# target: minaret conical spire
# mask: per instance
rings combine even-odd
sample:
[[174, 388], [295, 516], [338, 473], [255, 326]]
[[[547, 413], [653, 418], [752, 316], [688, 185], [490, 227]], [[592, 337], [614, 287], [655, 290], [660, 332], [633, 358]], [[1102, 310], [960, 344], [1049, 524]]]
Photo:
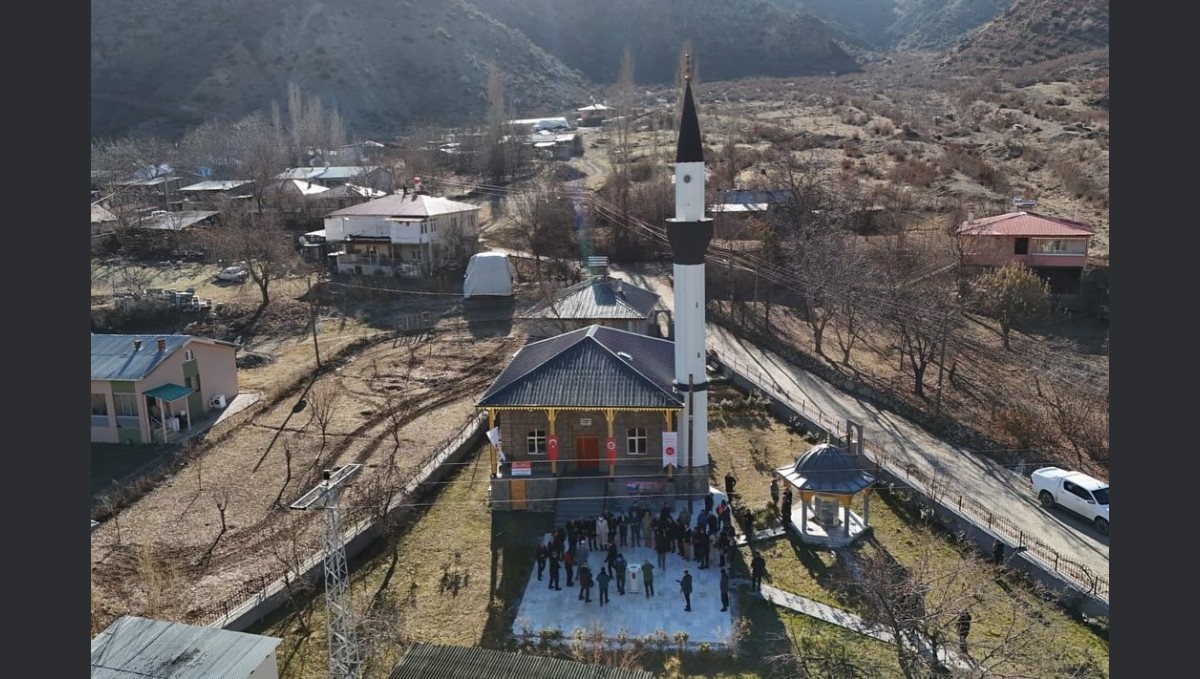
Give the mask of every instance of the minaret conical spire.
[[677, 147], [676, 162], [704, 162], [703, 150], [701, 140], [699, 124], [691, 88], [690, 55], [687, 56], [688, 64], [685, 73], [685, 91]]

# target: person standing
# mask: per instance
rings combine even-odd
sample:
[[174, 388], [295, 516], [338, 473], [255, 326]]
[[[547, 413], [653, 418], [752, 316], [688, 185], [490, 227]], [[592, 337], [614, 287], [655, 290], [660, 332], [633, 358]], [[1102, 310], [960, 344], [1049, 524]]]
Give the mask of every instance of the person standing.
[[732, 526], [733, 520], [731, 508], [726, 500], [722, 500], [721, 504], [718, 507], [718, 518], [723, 526]]
[[563, 554], [563, 561], [567, 580], [566, 585], [568, 587], [573, 587], [574, 563], [574, 555], [569, 550]]
[[642, 512], [641, 521], [641, 530], [644, 536], [645, 542], [645, 546], [652, 548], [654, 545], [654, 518], [649, 510]]
[[782, 496], [781, 518], [785, 528], [791, 523], [791, 519], [793, 495], [790, 487], [785, 489]]
[[612, 513], [606, 513], [607, 523], [607, 543], [614, 546], [617, 540], [618, 517], [611, 514]]
[[732, 473], [732, 469], [726, 473], [724, 478], [725, 490], [726, 495], [730, 502], [733, 502], [734, 491], [737, 481]]
[[691, 560], [692, 545], [693, 537], [693, 532], [691, 528], [685, 525], [681, 525], [681, 531], [679, 543], [681, 556], [686, 560]]
[[678, 581], [685, 599], [685, 611], [690, 612], [691, 608], [690, 598], [692, 591], [692, 576], [686, 568], [683, 573], [682, 579]]
[[602, 608], [609, 601], [608, 588], [611, 577], [605, 569], [601, 568], [596, 577], [597, 586], [599, 597], [599, 604]]
[[641, 514], [639, 510], [635, 508], [630, 510], [626, 522], [628, 525], [630, 533], [630, 543], [635, 547], [640, 547], [642, 544], [642, 530]]
[[773, 475], [770, 484], [770, 495], [772, 504], [775, 509], [778, 510], [780, 495], [780, 491], [778, 479]]
[[664, 574], [666, 570], [667, 553], [671, 550], [671, 543], [667, 535], [665, 526], [660, 526], [659, 530], [656, 534], [655, 539], [655, 545], [658, 566]]
[[591, 550], [595, 550], [598, 549], [597, 540], [597, 532], [596, 517], [588, 517], [585, 521], [585, 526], [588, 545]]
[[715, 512], [711, 512], [707, 514], [707, 531], [710, 535], [714, 535], [718, 533], [720, 528], [719, 521]]
[[728, 531], [722, 530], [718, 535], [716, 544], [719, 558], [719, 567], [724, 568], [726, 565], [726, 557], [729, 547], [729, 540]]
[[648, 559], [645, 559], [641, 567], [641, 571], [642, 575], [645, 594], [647, 598], [654, 596], [653, 577], [653, 573], [654, 567], [650, 563]]
[[[597, 541], [601, 543], [605, 540], [608, 534], [608, 523], [605, 517], [602, 515], [597, 518], [596, 523]], [[601, 544], [600, 547], [603, 548], [605, 544]]]
[[752, 512], [747, 508], [742, 511], [743, 532], [748, 545], [753, 544], [753, 528], [754, 518]]
[[720, 573], [720, 585], [719, 585], [721, 601], [722, 605], [721, 612], [727, 611], [729, 607], [729, 580], [727, 571], [725, 568], [721, 568]]
[[765, 560], [760, 553], [756, 550], [753, 554], [751, 565], [752, 584], [756, 591], [760, 591], [762, 580], [766, 570]]
[[622, 553], [619, 553], [614, 563], [615, 569], [616, 585], [617, 591], [619, 595], [624, 595], [626, 587], [626, 576], [627, 562]]
[[614, 543], [609, 543], [605, 559], [605, 565], [611, 577], [615, 569], [615, 564], [618, 556], [617, 547]]
[[615, 517], [617, 527], [618, 543], [620, 547], [627, 547], [628, 528], [625, 515], [622, 513], [618, 513]]
[[556, 551], [552, 551], [549, 557], [549, 589], [556, 590], [562, 590], [559, 585], [560, 563], [560, 554]]
[[580, 589], [580, 597], [586, 603], [590, 603], [590, 595], [593, 582], [593, 577], [590, 568], [586, 567], [580, 568], [580, 575], [579, 579]]
[[964, 609], [960, 614], [956, 623], [959, 640], [959, 647], [962, 652], [967, 653], [967, 639], [970, 629], [972, 621], [972, 616], [970, 612]]
[[707, 533], [702, 530], [694, 530], [692, 542], [693, 546], [693, 550], [699, 569], [707, 569], [707, 553], [708, 555]]
[[999, 566], [1003, 564], [1005, 548], [1004, 544], [1001, 540], [997, 539], [993, 542], [992, 550], [993, 564]]
[[577, 544], [574, 556], [574, 563], [577, 568], [581, 568], [588, 565], [588, 561], [590, 557], [590, 551], [586, 542], [582, 540]]
[[709, 513], [713, 512], [714, 508], [714, 497], [711, 491], [704, 497], [705, 512]]
[[538, 581], [542, 581], [548, 554], [546, 546], [544, 542], [538, 544], [536, 552], [537, 576]]

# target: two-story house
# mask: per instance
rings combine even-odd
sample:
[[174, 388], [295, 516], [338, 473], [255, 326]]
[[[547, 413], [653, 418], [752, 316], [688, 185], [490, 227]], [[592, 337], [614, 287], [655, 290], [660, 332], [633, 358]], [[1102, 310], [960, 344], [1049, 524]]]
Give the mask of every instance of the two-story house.
[[1053, 294], [1073, 294], [1078, 292], [1082, 273], [1087, 262], [1090, 239], [1096, 230], [1087, 224], [1073, 220], [1021, 211], [976, 219], [972, 217], [960, 225], [956, 232], [958, 246], [963, 266], [971, 268], [994, 268], [1012, 264], [1023, 264], [1047, 280]]
[[420, 277], [446, 266], [466, 259], [474, 250], [479, 231], [478, 206], [429, 195], [423, 192], [405, 189], [401, 192], [335, 211], [325, 217], [325, 237], [336, 259], [336, 272], [344, 274]]
[[177, 440], [214, 407], [222, 407], [239, 393], [235, 355], [238, 347], [230, 342], [183, 335], [91, 334], [91, 441], [99, 443], [133, 443], [144, 444]]

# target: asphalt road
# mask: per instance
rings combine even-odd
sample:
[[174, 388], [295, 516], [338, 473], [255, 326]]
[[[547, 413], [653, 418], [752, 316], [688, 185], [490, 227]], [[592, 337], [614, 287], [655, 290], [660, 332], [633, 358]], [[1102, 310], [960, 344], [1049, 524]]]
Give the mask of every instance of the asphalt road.
[[[772, 352], [766, 351], [714, 324], [707, 326], [707, 345], [720, 356], [736, 359], [774, 380], [794, 407], [805, 402], [810, 410], [815, 407], [831, 421], [840, 422], [850, 418], [863, 424], [867, 449], [879, 449], [901, 464], [911, 464], [935, 474], [947, 484], [947, 495], [960, 493], [977, 501], [1065, 557], [1085, 566], [1093, 572], [1107, 578], [1109, 571], [1109, 538], [1098, 533], [1088, 522], [1063, 509], [1046, 510], [1040, 506], [1031, 490], [1029, 479], [968, 450], [935, 438], [915, 424], [893, 413], [878, 408], [791, 364]], [[666, 308], [673, 308], [673, 295], [666, 276], [614, 270], [612, 274], [659, 293]]]

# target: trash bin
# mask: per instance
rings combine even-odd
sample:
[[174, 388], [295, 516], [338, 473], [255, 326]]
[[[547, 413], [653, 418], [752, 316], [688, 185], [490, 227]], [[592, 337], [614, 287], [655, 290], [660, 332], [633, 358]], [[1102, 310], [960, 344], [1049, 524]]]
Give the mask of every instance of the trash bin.
[[640, 569], [640, 565], [636, 564], [632, 564], [627, 567], [627, 573], [628, 581], [626, 591], [630, 593], [636, 593], [640, 592], [639, 588], [641, 580]]

